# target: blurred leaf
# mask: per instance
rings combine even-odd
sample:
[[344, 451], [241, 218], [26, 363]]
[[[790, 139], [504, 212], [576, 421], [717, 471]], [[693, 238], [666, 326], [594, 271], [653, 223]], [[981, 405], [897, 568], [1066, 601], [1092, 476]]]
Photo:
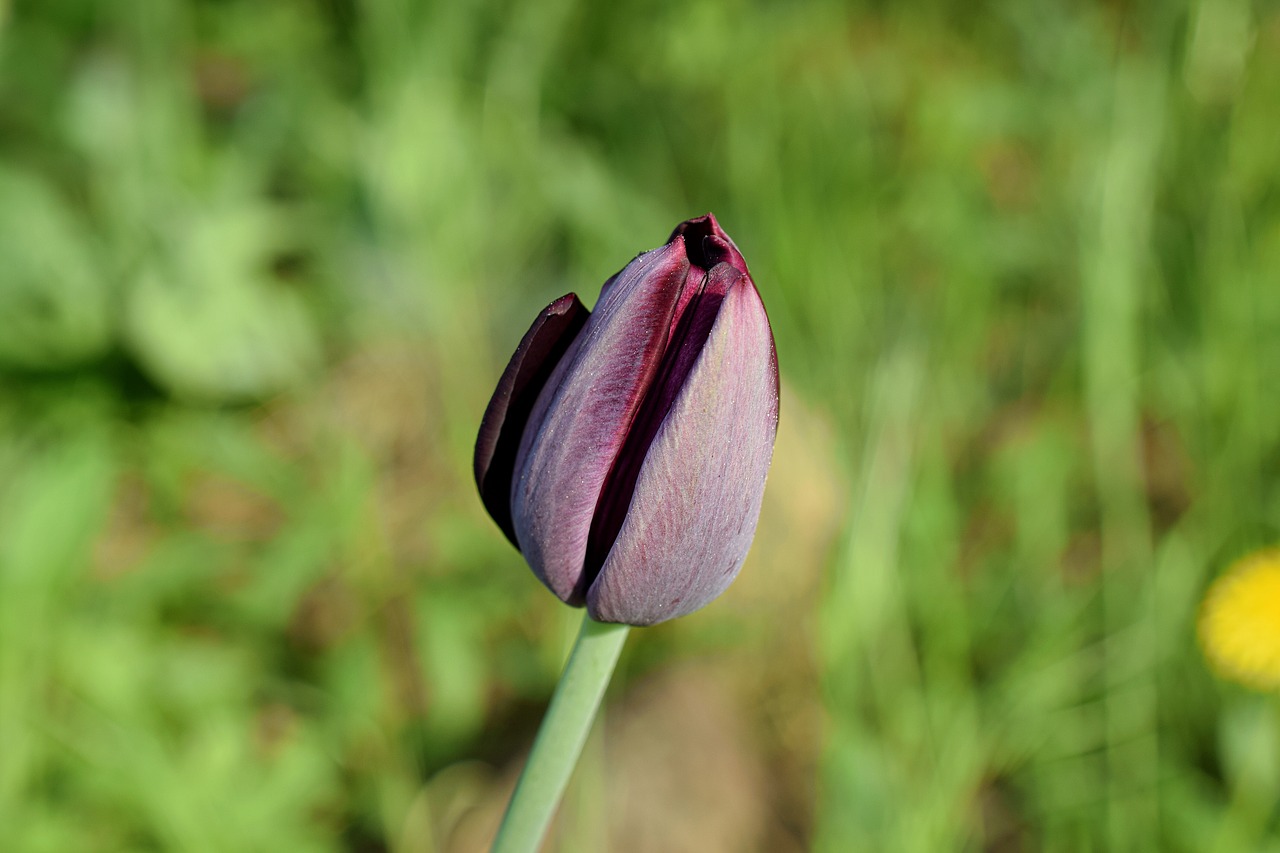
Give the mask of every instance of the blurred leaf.
[[36, 176], [0, 166], [0, 288], [0, 316], [3, 320], [3, 331], [0, 335], [0, 365], [30, 369], [58, 369], [80, 363], [103, 354], [113, 336], [111, 293], [89, 234], [51, 187]]
[[23, 799], [37, 782], [46, 760], [42, 739], [31, 737], [31, 731], [50, 711], [49, 700], [55, 691], [54, 667], [57, 647], [75, 618], [67, 604], [85, 582], [89, 543], [105, 516], [115, 464], [110, 451], [99, 439], [87, 437], [29, 456], [0, 487], [0, 756], [0, 816], [21, 814]]
[[319, 341], [310, 315], [301, 297], [267, 275], [278, 226], [265, 206], [245, 204], [194, 211], [163, 228], [167, 242], [157, 256], [144, 267], [128, 292], [125, 319], [126, 339], [145, 369], [164, 387], [186, 398], [215, 401], [256, 399], [292, 386], [311, 375], [319, 363]]

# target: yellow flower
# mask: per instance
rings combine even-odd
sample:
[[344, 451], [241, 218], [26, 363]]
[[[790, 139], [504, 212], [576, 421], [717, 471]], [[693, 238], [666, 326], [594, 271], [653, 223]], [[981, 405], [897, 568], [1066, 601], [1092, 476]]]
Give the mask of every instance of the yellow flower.
[[1199, 620], [1199, 636], [1205, 654], [1211, 665], [1221, 676], [1260, 690], [1280, 690], [1280, 547], [1253, 553], [1239, 560], [1210, 587], [1203, 604]]

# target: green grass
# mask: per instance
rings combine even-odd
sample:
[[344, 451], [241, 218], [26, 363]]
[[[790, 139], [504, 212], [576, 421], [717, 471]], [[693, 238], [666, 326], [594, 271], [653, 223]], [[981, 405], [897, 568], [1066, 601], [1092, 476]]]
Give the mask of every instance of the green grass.
[[544, 591], [485, 515], [469, 478], [473, 432], [502, 365], [537, 309], [571, 289], [591, 305], [602, 281], [683, 219], [712, 209], [746, 254], [774, 322], [784, 384], [781, 436], [754, 555], [729, 595], [692, 618], [634, 633], [552, 850], [1280, 851], [1280, 703], [1213, 680], [1195, 647], [1195, 615], [1205, 585], [1236, 556], [1280, 539], [1280, 12], [1271, 4], [1208, 0], [1189, 4], [959, 3], [493, 3], [0, 1], [0, 847], [6, 850], [470, 850], [492, 832], [578, 620]]

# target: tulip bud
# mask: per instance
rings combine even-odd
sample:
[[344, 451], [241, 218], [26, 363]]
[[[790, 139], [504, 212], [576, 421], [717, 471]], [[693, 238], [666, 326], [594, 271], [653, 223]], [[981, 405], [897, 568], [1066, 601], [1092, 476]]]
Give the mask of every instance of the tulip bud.
[[666, 245], [640, 255], [604, 285], [594, 313], [589, 313], [573, 293], [559, 298], [538, 316], [505, 370], [482, 421], [475, 456], [475, 476], [485, 506], [543, 583], [569, 605], [584, 606], [595, 621], [649, 625], [692, 612], [721, 594], [736, 577], [754, 536], [777, 427], [779, 397], [776, 352], [765, 309], [738, 248], [710, 214], [678, 225]]

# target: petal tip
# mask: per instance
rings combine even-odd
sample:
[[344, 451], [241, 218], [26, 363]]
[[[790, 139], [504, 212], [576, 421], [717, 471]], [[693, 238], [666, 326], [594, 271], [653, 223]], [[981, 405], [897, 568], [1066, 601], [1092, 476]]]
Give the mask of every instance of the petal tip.
[[685, 238], [687, 255], [691, 264], [704, 270], [709, 270], [720, 263], [729, 263], [745, 275], [750, 274], [745, 260], [734, 242], [721, 227], [713, 213], [709, 212], [701, 216], [689, 219], [677, 226], [667, 243], [673, 242], [678, 236]]

